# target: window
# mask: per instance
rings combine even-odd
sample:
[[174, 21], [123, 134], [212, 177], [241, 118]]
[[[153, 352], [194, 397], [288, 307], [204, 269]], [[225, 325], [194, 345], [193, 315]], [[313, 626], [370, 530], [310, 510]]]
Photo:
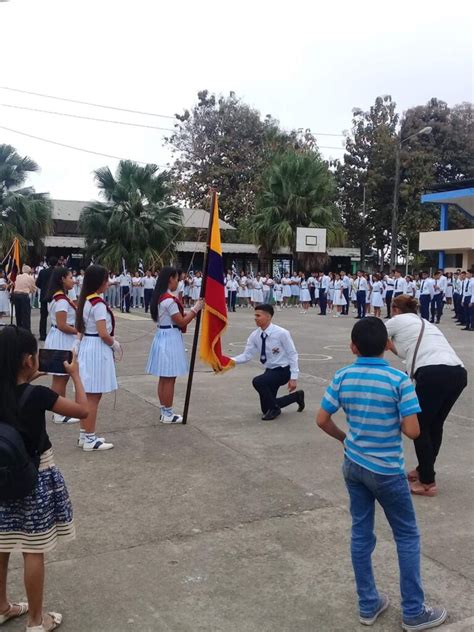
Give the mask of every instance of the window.
[[462, 268], [463, 264], [463, 257], [462, 253], [447, 253], [445, 256], [445, 268]]

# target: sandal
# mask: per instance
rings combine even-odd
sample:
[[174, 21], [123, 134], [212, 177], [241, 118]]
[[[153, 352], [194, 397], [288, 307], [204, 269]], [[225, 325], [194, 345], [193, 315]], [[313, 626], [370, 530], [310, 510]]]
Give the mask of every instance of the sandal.
[[26, 626], [26, 632], [50, 632], [56, 629], [61, 624], [63, 616], [59, 613], [53, 612], [48, 612], [47, 614], [51, 619], [51, 626], [46, 627], [45, 623], [44, 618], [42, 624], [38, 626]]
[[[7, 611], [0, 615], [0, 625], [3, 624], [12, 619], [22, 616], [28, 612], [28, 603], [24, 602], [18, 603], [9, 603], [9, 607]], [[12, 613], [12, 608], [16, 608], [20, 609], [18, 613]]]
[[413, 482], [419, 481], [419, 474], [417, 469], [416, 468], [410, 471], [406, 474], [408, 481]]
[[410, 484], [410, 490], [412, 494], [422, 496], [433, 497], [437, 495], [437, 488], [436, 483], [428, 484], [424, 484], [419, 481], [417, 481]]

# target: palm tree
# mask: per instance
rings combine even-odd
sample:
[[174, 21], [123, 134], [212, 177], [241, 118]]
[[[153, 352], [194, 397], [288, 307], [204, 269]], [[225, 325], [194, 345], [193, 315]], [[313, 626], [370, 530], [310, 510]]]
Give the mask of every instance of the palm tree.
[[175, 238], [182, 222], [182, 211], [169, 204], [169, 177], [167, 172], [158, 173], [157, 165], [149, 164], [143, 167], [132, 161], [120, 161], [115, 177], [107, 166], [95, 171], [95, 181], [105, 202], [95, 201], [83, 209], [80, 219], [80, 230], [86, 235], [86, 242], [90, 255], [111, 269], [120, 270], [122, 257], [132, 269], [142, 259], [146, 266], [161, 264], [172, 255]]
[[39, 167], [31, 158], [20, 156], [12, 145], [0, 144], [0, 249], [3, 253], [9, 248], [14, 238], [17, 237], [23, 250], [29, 245], [33, 246], [34, 253], [39, 255], [43, 248], [43, 238], [50, 233], [52, 226], [52, 206], [48, 194], [42, 193], [36, 193], [33, 187], [23, 187], [29, 174], [38, 171]]
[[[312, 151], [301, 151], [289, 150], [276, 156], [264, 176], [262, 190], [257, 198], [255, 215], [250, 220], [249, 227], [255, 243], [260, 246], [267, 256], [281, 247], [289, 247], [292, 252], [296, 252], [296, 227], [327, 228], [328, 245], [342, 245], [345, 240], [345, 233], [333, 202], [335, 188], [332, 175], [318, 154]], [[311, 265], [322, 263], [323, 256], [314, 257], [303, 255], [306, 265], [310, 264], [309, 259], [317, 259]]]

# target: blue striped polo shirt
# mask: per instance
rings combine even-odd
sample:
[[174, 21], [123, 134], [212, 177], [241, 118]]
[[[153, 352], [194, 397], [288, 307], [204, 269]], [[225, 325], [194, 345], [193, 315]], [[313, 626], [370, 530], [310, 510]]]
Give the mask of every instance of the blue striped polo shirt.
[[346, 415], [349, 428], [344, 444], [346, 457], [374, 473], [385, 475], [396, 475], [403, 474], [405, 470], [401, 432], [401, 422], [402, 418], [422, 411], [412, 383], [406, 374], [392, 367], [383, 358], [359, 357], [356, 362], [337, 371], [323, 398], [321, 405], [326, 412], [333, 415], [341, 406]]

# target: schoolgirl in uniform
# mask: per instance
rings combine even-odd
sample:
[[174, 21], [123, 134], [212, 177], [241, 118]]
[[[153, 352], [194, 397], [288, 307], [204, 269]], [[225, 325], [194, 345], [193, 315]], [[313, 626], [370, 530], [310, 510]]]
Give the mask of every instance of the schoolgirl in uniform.
[[289, 301], [292, 295], [291, 286], [292, 281], [291, 280], [289, 276], [289, 273], [285, 273], [284, 277], [282, 278], [283, 294], [282, 293], [283, 301], [283, 307], [288, 308], [289, 306]]
[[311, 299], [308, 282], [304, 276], [302, 275], [299, 288], [300, 290], [300, 301], [302, 304], [302, 309], [301, 313], [306, 314], [308, 310]]
[[186, 327], [196, 316], [203, 306], [203, 301], [198, 298], [189, 312], [185, 313], [182, 304], [172, 293], [176, 290], [178, 283], [178, 274], [175, 268], [167, 266], [162, 269], [158, 278], [151, 301], [150, 308], [152, 319], [157, 323], [158, 327], [150, 349], [146, 372], [159, 378], [157, 389], [158, 398], [160, 403], [160, 422], [167, 424], [178, 424], [183, 422], [182, 416], [174, 413], [173, 408], [174, 391], [176, 378], [188, 372], [188, 363], [182, 334]]
[[10, 303], [9, 298], [8, 285], [9, 285], [4, 272], [0, 270], [0, 318], [5, 315], [10, 313]]
[[301, 280], [298, 275], [294, 275], [290, 278], [291, 284], [291, 303], [293, 307], [297, 307], [300, 301], [300, 284]]
[[254, 306], [260, 304], [264, 302], [263, 286], [263, 282], [261, 277], [258, 273], [253, 283], [252, 294], [252, 302]]
[[[77, 330], [75, 326], [76, 312], [76, 305], [70, 298], [68, 294], [75, 284], [72, 274], [66, 267], [54, 267], [46, 294], [49, 307], [49, 314], [51, 321], [51, 328], [47, 336], [44, 348], [49, 349], [72, 351], [76, 341]], [[59, 374], [52, 374], [52, 390], [62, 397], [66, 397], [66, 391], [69, 375]], [[66, 417], [53, 413], [53, 422], [60, 424], [68, 424], [80, 422], [78, 418]]]
[[446, 302], [449, 306], [450, 305], [452, 304], [453, 294], [453, 289], [454, 285], [453, 280], [453, 275], [451, 272], [447, 272], [449, 273], [446, 273], [447, 283], [445, 295]]
[[85, 272], [82, 289], [77, 308], [76, 317], [76, 328], [81, 337], [78, 356], [81, 377], [88, 400], [89, 412], [81, 424], [78, 446], [87, 452], [92, 451], [104, 451], [114, 447], [112, 443], [105, 442], [104, 438], [96, 436], [96, 424], [98, 407], [103, 394], [117, 390], [117, 384], [114, 360], [114, 353], [121, 353], [120, 343], [114, 338], [115, 330], [115, 319], [111, 310], [100, 295], [106, 291], [108, 283], [108, 271], [101, 265], [90, 265]]
[[189, 275], [186, 275], [184, 280], [183, 301], [185, 306], [189, 308], [190, 300], [190, 294], [191, 290], [192, 280]]
[[276, 278], [275, 281], [273, 288], [274, 298], [277, 306], [277, 310], [281, 312], [282, 306], [281, 308], [283, 297], [283, 286], [280, 279]]
[[336, 273], [335, 277], [334, 288], [334, 300], [333, 302], [336, 307], [337, 313], [332, 316], [334, 317], [338, 317], [341, 315], [342, 307], [348, 304], [343, 292], [344, 288], [344, 284], [339, 274]]
[[199, 300], [201, 292], [202, 280], [202, 275], [201, 271], [197, 271], [193, 278], [190, 297], [191, 299], [191, 304], [193, 305]]
[[248, 279], [244, 271], [242, 269], [239, 281], [238, 300], [239, 307], [244, 307], [244, 306], [248, 308], [249, 304], [249, 298]]
[[381, 309], [384, 304], [383, 296], [384, 290], [384, 286], [381, 275], [374, 275], [373, 280], [372, 287], [371, 304], [373, 308], [373, 312], [375, 317], [381, 317]]
[[353, 313], [357, 313], [357, 297], [356, 282], [356, 278], [349, 274], [350, 282], [350, 301], [352, 302], [353, 308]]
[[[44, 554], [54, 549], [60, 539], [64, 542], [75, 538], [72, 506], [64, 479], [55, 464], [51, 443], [46, 430], [45, 411], [52, 411], [61, 416], [84, 418], [87, 413], [87, 401], [79, 375], [78, 363], [75, 359], [64, 367], [74, 382], [75, 392], [75, 402], [66, 399], [44, 386], [34, 386], [30, 384], [38, 375], [38, 350], [36, 338], [29, 331], [10, 326], [0, 330], [0, 407], [3, 421], [14, 426], [22, 437], [26, 451], [38, 469], [38, 476], [33, 490], [23, 497], [0, 501], [0, 625], [28, 613], [26, 632], [48, 632], [57, 628], [62, 623], [62, 615], [55, 612], [43, 613], [43, 590], [45, 570]], [[14, 603], [8, 601], [6, 593], [7, 574], [10, 555], [14, 550], [23, 553], [25, 587], [28, 603]]]
[[412, 277], [408, 275], [406, 275], [405, 280], [406, 284], [405, 285], [405, 294], [413, 298], [415, 296], [416, 286], [415, 288], [415, 283]]
[[368, 285], [368, 290], [366, 293], [366, 315], [370, 315], [371, 313], [371, 301], [372, 287], [373, 279], [372, 275], [367, 275], [366, 273], [366, 277]]
[[329, 275], [330, 281], [329, 279], [328, 294], [328, 308], [331, 313], [333, 310], [334, 301], [335, 289], [335, 277], [334, 273], [330, 272]]

